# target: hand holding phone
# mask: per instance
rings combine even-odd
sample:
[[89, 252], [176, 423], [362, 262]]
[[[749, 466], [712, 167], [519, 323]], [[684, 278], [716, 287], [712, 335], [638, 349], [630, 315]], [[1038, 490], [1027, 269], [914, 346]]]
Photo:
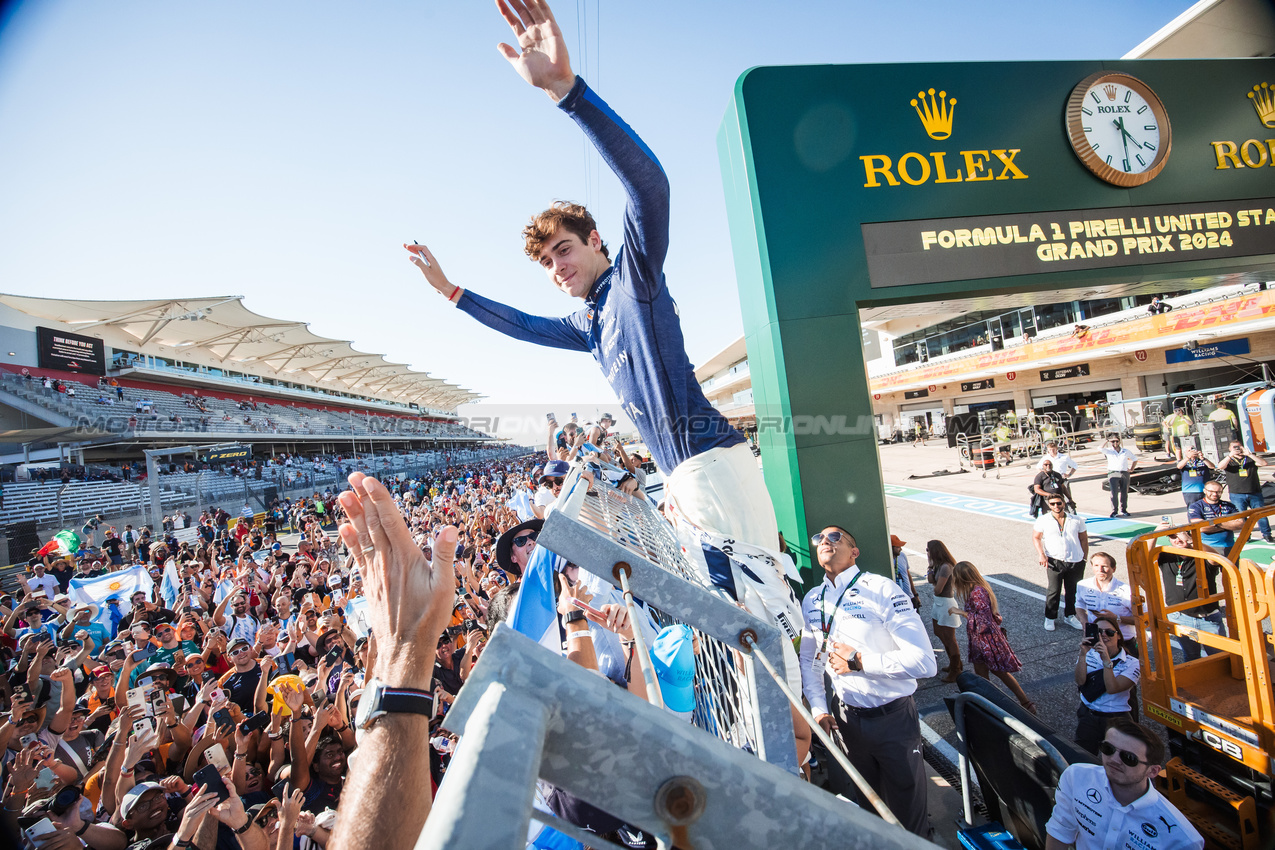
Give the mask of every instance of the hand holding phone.
[[1099, 628], [1097, 623], [1087, 623], [1085, 627], [1085, 634], [1084, 645], [1093, 647], [1099, 639]]
[[195, 784], [199, 785], [204, 791], [211, 791], [217, 794], [219, 802], [224, 802], [229, 798], [230, 794], [215, 764], [208, 764], [196, 771], [193, 777]]

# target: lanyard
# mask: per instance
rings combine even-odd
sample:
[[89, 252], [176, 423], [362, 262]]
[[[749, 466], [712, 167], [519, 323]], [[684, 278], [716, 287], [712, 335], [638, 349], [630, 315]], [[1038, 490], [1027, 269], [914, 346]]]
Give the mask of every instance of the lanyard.
[[857, 582], [864, 575], [861, 569], [842, 591], [835, 604], [833, 613], [830, 619], [825, 620], [824, 601], [826, 594], [827, 586], [823, 588], [819, 599], [820, 625], [823, 636], [820, 652], [822, 653], [826, 648], [831, 628], [835, 621], [836, 614], [840, 609], [841, 602], [845, 595]]

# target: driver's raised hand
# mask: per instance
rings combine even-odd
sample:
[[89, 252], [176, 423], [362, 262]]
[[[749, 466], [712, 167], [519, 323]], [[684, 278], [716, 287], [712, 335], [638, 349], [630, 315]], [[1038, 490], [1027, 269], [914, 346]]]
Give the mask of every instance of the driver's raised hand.
[[540, 0], [496, 0], [499, 11], [514, 33], [521, 51], [505, 43], [499, 43], [498, 49], [520, 75], [532, 85], [543, 90], [556, 102], [566, 96], [574, 85], [575, 75], [571, 69], [565, 41], [548, 5]]

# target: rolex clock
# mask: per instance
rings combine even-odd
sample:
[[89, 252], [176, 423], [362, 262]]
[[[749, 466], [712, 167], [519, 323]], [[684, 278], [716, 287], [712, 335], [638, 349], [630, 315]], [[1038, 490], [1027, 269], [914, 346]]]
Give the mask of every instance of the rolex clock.
[[1168, 116], [1158, 96], [1141, 80], [1123, 73], [1102, 72], [1088, 77], [1077, 85], [1068, 99], [1065, 115], [1066, 128], [1071, 146], [1082, 163], [1101, 180], [1123, 188], [1145, 184], [1160, 173], [1167, 161], [1171, 147], [1171, 130]]

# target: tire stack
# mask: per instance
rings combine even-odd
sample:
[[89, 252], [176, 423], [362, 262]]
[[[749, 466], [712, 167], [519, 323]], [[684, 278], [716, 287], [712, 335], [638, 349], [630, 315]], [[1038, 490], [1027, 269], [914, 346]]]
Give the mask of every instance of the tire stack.
[[1159, 423], [1155, 424], [1143, 424], [1134, 426], [1133, 431], [1135, 445], [1139, 452], [1150, 452], [1161, 451], [1164, 447], [1162, 432]]

